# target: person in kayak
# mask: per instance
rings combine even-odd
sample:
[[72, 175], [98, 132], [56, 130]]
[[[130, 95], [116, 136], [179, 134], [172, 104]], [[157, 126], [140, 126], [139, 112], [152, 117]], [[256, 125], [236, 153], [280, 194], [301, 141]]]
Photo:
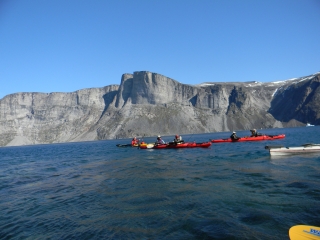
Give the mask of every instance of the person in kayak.
[[135, 137], [134, 137], [131, 142], [132, 147], [133, 146], [137, 146], [139, 144], [139, 140]]
[[175, 139], [172, 141], [176, 144], [182, 143], [185, 141], [181, 139], [183, 138], [182, 137], [178, 135], [175, 135]]
[[261, 136], [264, 134], [258, 133], [256, 129], [252, 129], [251, 131], [250, 129], [251, 135], [250, 137], [254, 137]]
[[161, 136], [158, 136], [157, 139], [156, 143], [155, 141], [155, 146], [158, 145], [166, 144], [164, 140], [161, 139]]
[[238, 140], [239, 138], [236, 134], [236, 132], [233, 132], [231, 136], [229, 137], [233, 140]]

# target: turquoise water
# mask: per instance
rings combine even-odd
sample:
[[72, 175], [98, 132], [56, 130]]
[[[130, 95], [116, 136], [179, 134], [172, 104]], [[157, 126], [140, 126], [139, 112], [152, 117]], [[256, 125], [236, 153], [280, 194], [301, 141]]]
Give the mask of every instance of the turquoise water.
[[[271, 141], [213, 144], [210, 148], [146, 150], [134, 148], [118, 148], [114, 145], [129, 143], [130, 139], [0, 148], [0, 239], [288, 239], [288, 231], [291, 226], [301, 224], [320, 226], [320, 155], [295, 156], [271, 158], [264, 146], [271, 145], [298, 146], [305, 143], [320, 143], [320, 127], [312, 127], [259, 130], [267, 134], [286, 134], [286, 139]], [[201, 142], [213, 139], [229, 137], [230, 132], [192, 135], [184, 135], [184, 140]], [[248, 135], [250, 131], [238, 131], [238, 136]], [[154, 142], [156, 138], [146, 138], [145, 142]], [[164, 137], [164, 141], [171, 141], [174, 136]]]

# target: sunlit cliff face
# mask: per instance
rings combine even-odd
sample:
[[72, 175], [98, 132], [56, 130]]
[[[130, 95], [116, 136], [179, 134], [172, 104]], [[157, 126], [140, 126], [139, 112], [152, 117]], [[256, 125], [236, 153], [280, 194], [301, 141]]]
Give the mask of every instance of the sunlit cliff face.
[[155, 136], [159, 134], [166, 135], [193, 133], [200, 133], [267, 128], [303, 126], [307, 123], [320, 124], [320, 73], [305, 77], [269, 83], [251, 82], [206, 82], [196, 86], [184, 84], [159, 74], [144, 71], [123, 75], [120, 85], [112, 85], [101, 88], [85, 89], [69, 93], [17, 93], [8, 95], [0, 100], [0, 146], [49, 143], [120, 138], [130, 138], [136, 136]]

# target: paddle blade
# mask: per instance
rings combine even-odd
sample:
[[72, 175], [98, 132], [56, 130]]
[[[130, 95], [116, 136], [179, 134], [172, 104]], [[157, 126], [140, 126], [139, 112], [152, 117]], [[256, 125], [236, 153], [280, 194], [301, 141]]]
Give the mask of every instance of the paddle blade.
[[320, 227], [311, 226], [305, 225], [298, 225], [291, 227], [289, 230], [289, 234], [290, 240], [320, 240]]

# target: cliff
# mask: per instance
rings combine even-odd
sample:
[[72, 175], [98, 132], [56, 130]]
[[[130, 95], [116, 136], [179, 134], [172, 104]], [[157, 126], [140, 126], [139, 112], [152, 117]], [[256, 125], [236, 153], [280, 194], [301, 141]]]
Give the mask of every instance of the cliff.
[[0, 100], [0, 146], [13, 145], [40, 144], [43, 143], [66, 142], [76, 140], [82, 141], [96, 139], [96, 133], [91, 130], [103, 113], [106, 106], [116, 93], [119, 86], [110, 86], [102, 88], [80, 90], [72, 93], [17, 93], [8, 95]]
[[159, 74], [142, 71], [131, 74], [123, 74], [120, 85], [113, 85], [100, 88], [85, 89], [70, 93], [17, 93], [8, 95], [0, 100], [0, 146], [65, 142], [125, 138], [135, 136], [154, 136], [160, 134], [165, 135], [227, 131], [255, 128], [267, 128], [301, 126], [307, 123], [320, 124], [320, 73], [300, 78], [285, 81], [268, 83], [250, 82], [242, 83], [238, 82], [230, 83], [208, 82], [196, 86], [183, 84]]

